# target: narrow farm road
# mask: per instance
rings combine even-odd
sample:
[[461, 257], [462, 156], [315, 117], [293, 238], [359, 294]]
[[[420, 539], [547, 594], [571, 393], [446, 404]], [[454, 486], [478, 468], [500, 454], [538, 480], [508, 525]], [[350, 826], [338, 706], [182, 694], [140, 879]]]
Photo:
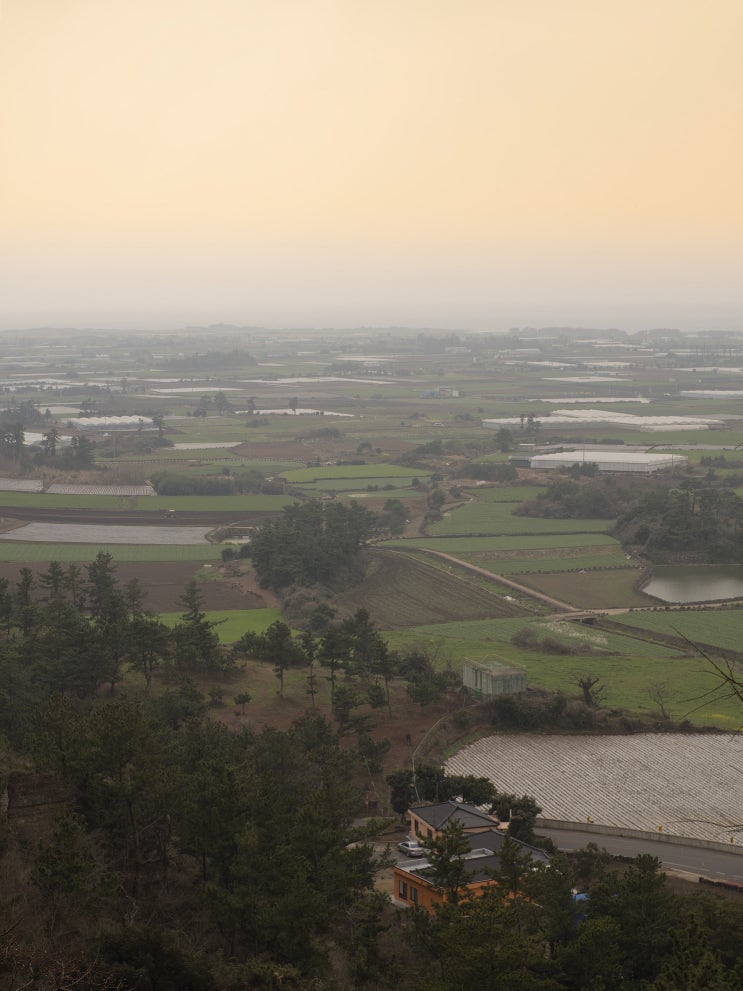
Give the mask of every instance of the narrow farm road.
[[416, 548], [416, 550], [448, 561], [467, 571], [496, 581], [500, 583], [562, 612], [574, 613], [585, 612], [570, 604], [546, 595], [517, 582], [488, 570], [468, 563], [450, 554], [428, 548]]

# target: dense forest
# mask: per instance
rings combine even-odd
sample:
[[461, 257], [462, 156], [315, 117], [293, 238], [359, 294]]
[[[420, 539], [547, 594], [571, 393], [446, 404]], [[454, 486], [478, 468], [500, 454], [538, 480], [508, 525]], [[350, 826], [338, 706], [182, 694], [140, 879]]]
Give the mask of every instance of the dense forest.
[[377, 521], [375, 515], [356, 502], [348, 504], [314, 500], [303, 504], [296, 504], [285, 509], [281, 517], [263, 526], [252, 538], [249, 552], [262, 586], [278, 590], [291, 585], [307, 586], [322, 584], [332, 587], [340, 587], [349, 581], [358, 580], [362, 573], [361, 550], [373, 532]]
[[[364, 780], [381, 769], [386, 741], [371, 736], [373, 709], [388, 705], [390, 680], [400, 677], [422, 705], [449, 684], [422, 653], [393, 654], [364, 610], [339, 620], [329, 607], [318, 607], [301, 635], [276, 622], [263, 634], [248, 634], [230, 650], [221, 647], [193, 583], [184, 590], [182, 618], [171, 631], [142, 609], [142, 591], [134, 581], [121, 588], [110, 556], [102, 553], [84, 570], [54, 563], [36, 578], [24, 568], [17, 584], [0, 586], [2, 633], [0, 648], [0, 773], [10, 801], [0, 820], [0, 984], [4, 989], [158, 991], [402, 989], [436, 991], [508, 986], [523, 991], [732, 991], [742, 985], [743, 905], [707, 896], [681, 897], [671, 894], [656, 860], [646, 857], [617, 870], [597, 848], [535, 870], [515, 845], [505, 847], [495, 885], [480, 899], [453, 898], [432, 914], [395, 908], [374, 880], [390, 859], [383, 837], [397, 822], [361, 818]], [[226, 684], [246, 656], [273, 665], [280, 687], [286, 667], [300, 664], [306, 672], [308, 707], [289, 730], [230, 730], [215, 718], [190, 675], [206, 672]], [[488, 805], [509, 823], [510, 836], [535, 843], [536, 802], [527, 796], [498, 794], [486, 779], [450, 777], [433, 764], [388, 775], [392, 807], [401, 815], [412, 802], [453, 797]], [[443, 836], [428, 853], [443, 887], [467, 875], [454, 838]], [[52, 818], [17, 819], [16, 800], [25, 791], [43, 803], [53, 797], [58, 811]], [[314, 693], [320, 669], [332, 688], [331, 720], [314, 711]], [[118, 687], [127, 667], [141, 675], [142, 691], [123, 693]], [[575, 889], [589, 896], [576, 903]], [[234, 702], [250, 704], [248, 692]]]
[[627, 548], [656, 563], [681, 559], [709, 563], [740, 561], [743, 553], [743, 501], [727, 484], [713, 477], [695, 475], [682, 478], [653, 477], [647, 478], [598, 475], [595, 465], [587, 464], [562, 475], [535, 499], [523, 503], [518, 510], [518, 515], [557, 518], [618, 519], [614, 533]]

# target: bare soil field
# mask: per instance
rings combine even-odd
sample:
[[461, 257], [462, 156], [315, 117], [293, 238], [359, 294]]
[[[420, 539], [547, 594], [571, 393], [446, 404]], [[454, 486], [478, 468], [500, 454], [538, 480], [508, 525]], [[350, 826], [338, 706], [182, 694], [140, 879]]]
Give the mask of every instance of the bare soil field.
[[[180, 599], [188, 581], [194, 578], [198, 581], [206, 610], [270, 608], [279, 604], [277, 598], [273, 593], [259, 588], [250, 574], [231, 574], [230, 569], [219, 566], [209, 569], [192, 562], [144, 562], [140, 563], [117, 563], [116, 576], [122, 587], [135, 577], [140, 581], [145, 593], [145, 608], [155, 613], [178, 611], [180, 607]], [[13, 587], [20, 578], [21, 563], [0, 562], [0, 579], [7, 579]], [[48, 564], [31, 563], [26, 565], [36, 577], [48, 570]], [[81, 571], [85, 576], [85, 568], [81, 565]]]
[[486, 775], [501, 791], [534, 795], [545, 817], [655, 831], [661, 827], [666, 834], [725, 842], [733, 836], [737, 844], [743, 844], [743, 812], [740, 799], [740, 767], [743, 763], [743, 736], [726, 734], [673, 734], [669, 733], [622, 736], [558, 736], [515, 734], [501, 734], [481, 739], [462, 750], [445, 763], [448, 773]]
[[528, 614], [518, 604], [461, 577], [450, 574], [442, 569], [399, 553], [375, 549], [370, 554], [370, 563], [365, 582], [337, 597], [336, 604], [341, 610], [350, 612], [361, 607], [368, 609], [379, 628], [391, 630], [432, 623], [441, 623], [456, 620], [512, 617]]
[[250, 459], [264, 459], [272, 461], [308, 461], [312, 456], [312, 445], [293, 441], [258, 442], [246, 441], [235, 446], [232, 452], [242, 457]]

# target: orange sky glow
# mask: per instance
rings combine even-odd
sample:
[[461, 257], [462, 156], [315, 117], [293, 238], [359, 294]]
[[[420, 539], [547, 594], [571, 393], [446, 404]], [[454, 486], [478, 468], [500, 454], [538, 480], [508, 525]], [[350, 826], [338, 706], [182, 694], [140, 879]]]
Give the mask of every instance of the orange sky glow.
[[400, 324], [498, 329], [533, 323], [735, 329], [743, 323], [743, 219], [741, 127], [743, 4], [722, 0], [703, 5], [686, 0], [519, 0], [466, 0], [22, 0], [0, 0], [0, 328], [40, 324], [130, 327], [226, 320], [242, 324], [329, 326]]

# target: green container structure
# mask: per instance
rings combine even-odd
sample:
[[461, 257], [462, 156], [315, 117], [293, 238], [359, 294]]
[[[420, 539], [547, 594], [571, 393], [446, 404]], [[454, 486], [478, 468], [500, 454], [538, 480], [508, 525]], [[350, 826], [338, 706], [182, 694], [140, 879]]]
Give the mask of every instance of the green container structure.
[[503, 695], [519, 694], [526, 691], [526, 673], [522, 669], [493, 662], [482, 663], [466, 660], [463, 665], [463, 683], [466, 690], [471, 694], [480, 699]]

